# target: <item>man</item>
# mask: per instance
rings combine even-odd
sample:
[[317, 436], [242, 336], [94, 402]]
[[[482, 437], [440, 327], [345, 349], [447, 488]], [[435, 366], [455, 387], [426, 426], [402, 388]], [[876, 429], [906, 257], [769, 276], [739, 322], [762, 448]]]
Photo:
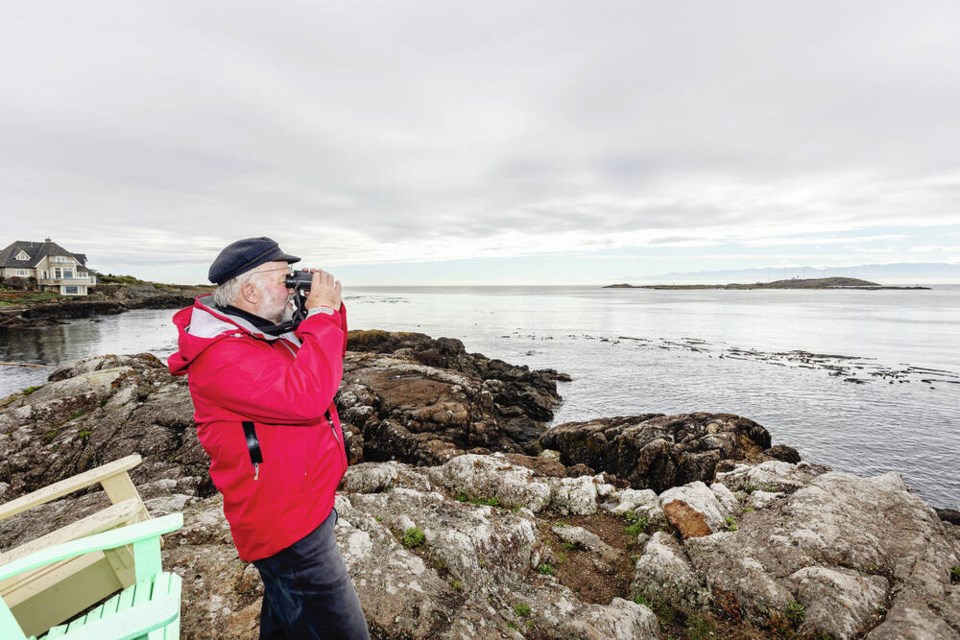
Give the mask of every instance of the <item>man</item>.
[[173, 317], [179, 332], [179, 349], [168, 361], [172, 374], [188, 376], [199, 440], [211, 459], [210, 476], [224, 499], [224, 512], [241, 559], [255, 564], [264, 584], [260, 639], [368, 639], [368, 632], [363, 613], [333, 535], [335, 490], [347, 466], [343, 437], [333, 399], [341, 380], [347, 333], [345, 310], [341, 303], [341, 285], [331, 274], [312, 269], [311, 289], [304, 303], [309, 315], [292, 330], [276, 326], [289, 319], [293, 292], [284, 283], [298, 257], [286, 254], [270, 238], [248, 238], [226, 246], [210, 267], [209, 279], [219, 286], [212, 296], [201, 297]]

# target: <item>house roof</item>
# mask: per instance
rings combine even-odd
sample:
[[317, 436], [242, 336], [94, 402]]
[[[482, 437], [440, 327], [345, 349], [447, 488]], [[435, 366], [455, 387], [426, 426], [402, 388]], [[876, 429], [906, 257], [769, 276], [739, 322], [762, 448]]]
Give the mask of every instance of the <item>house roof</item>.
[[[75, 258], [80, 264], [85, 266], [86, 260], [85, 254], [71, 253], [52, 241], [38, 242], [16, 241], [0, 251], [0, 267], [24, 267], [35, 268], [41, 259], [48, 256], [60, 255]], [[16, 255], [22, 250], [30, 257], [26, 264], [22, 261], [16, 259]]]

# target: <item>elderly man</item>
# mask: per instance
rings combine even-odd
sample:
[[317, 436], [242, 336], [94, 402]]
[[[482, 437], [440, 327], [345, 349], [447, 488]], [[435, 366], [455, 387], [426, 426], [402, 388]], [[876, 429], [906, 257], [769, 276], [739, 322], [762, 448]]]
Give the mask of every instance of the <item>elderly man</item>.
[[212, 296], [202, 297], [173, 317], [179, 332], [179, 350], [168, 359], [171, 373], [188, 376], [199, 440], [211, 459], [210, 476], [223, 497], [223, 509], [241, 560], [253, 562], [265, 583], [259, 638], [314, 639], [367, 639], [369, 634], [359, 601], [334, 539], [335, 491], [347, 465], [342, 433], [333, 399], [341, 380], [347, 332], [340, 282], [324, 271], [312, 270], [311, 287], [305, 303], [307, 317], [294, 327], [289, 321], [293, 291], [287, 288], [286, 279], [298, 257], [286, 254], [270, 238], [249, 238], [226, 246], [210, 267], [208, 278], [219, 286]]

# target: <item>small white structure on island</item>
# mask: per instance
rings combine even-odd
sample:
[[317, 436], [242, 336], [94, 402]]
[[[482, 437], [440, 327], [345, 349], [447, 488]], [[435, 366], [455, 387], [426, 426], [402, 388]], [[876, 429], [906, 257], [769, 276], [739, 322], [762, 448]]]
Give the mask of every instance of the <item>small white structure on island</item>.
[[0, 280], [5, 281], [20, 279], [24, 287], [29, 289], [53, 291], [62, 295], [73, 296], [88, 295], [90, 287], [97, 285], [96, 274], [86, 267], [86, 255], [69, 252], [48, 238], [42, 242], [16, 241], [0, 251]]

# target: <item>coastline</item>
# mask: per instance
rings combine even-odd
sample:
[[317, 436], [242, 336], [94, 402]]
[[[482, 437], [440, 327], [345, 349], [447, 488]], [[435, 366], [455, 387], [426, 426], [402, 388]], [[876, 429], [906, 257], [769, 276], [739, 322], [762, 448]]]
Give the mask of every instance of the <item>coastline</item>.
[[[730, 414], [636, 415], [545, 427], [559, 401], [556, 371], [531, 369], [467, 353], [459, 341], [407, 333], [353, 332], [339, 402], [351, 465], [338, 499], [338, 538], [370, 623], [380, 638], [461, 637], [467, 624], [510, 637], [515, 625], [541, 638], [569, 637], [576, 627], [607, 638], [630, 628], [634, 638], [694, 637], [692, 628], [708, 628], [717, 636], [805, 638], [825, 632], [838, 637], [941, 629], [952, 612], [950, 572], [960, 548], [960, 536], [892, 474], [860, 479], [803, 461], [788, 447], [773, 445], [763, 426]], [[201, 572], [204, 579], [185, 581], [186, 601], [202, 604], [184, 610], [183, 637], [254, 637], [260, 592], [237, 577], [245, 573], [230, 544], [218, 499], [206, 479], [206, 458], [192, 434], [192, 408], [184, 381], [172, 377], [154, 356], [100, 356], [59, 368], [41, 387], [0, 401], [0, 450], [7, 465], [0, 479], [0, 499], [4, 500], [134, 451], [145, 458], [133, 477], [153, 514], [184, 510], [187, 526], [164, 547], [165, 563], [185, 576]], [[4, 540], [30, 539], [46, 522], [0, 527]], [[86, 505], [82, 496], [41, 515], [47, 522], [65, 514], [80, 515]], [[424, 531], [424, 545], [406, 548], [400, 540], [410, 526]], [[926, 603], [919, 618], [909, 618], [919, 593]], [[744, 575], [744, 558], [755, 568]]]
[[898, 286], [882, 285], [877, 283], [856, 278], [838, 277], [804, 279], [798, 278], [765, 282], [760, 282], [743, 284], [737, 283], [711, 285], [705, 284], [679, 285], [634, 285], [626, 283], [607, 285], [602, 288], [610, 289], [690, 290], [844, 290], [930, 290], [931, 287], [917, 285], [913, 286]]
[[97, 285], [95, 293], [87, 296], [70, 298], [64, 297], [56, 300], [18, 304], [14, 303], [0, 306], [0, 331], [39, 329], [71, 320], [123, 313], [135, 309], [172, 309], [189, 306], [197, 296], [209, 294], [215, 287], [199, 285], [172, 285], [139, 281], [127, 283], [112, 283]]

